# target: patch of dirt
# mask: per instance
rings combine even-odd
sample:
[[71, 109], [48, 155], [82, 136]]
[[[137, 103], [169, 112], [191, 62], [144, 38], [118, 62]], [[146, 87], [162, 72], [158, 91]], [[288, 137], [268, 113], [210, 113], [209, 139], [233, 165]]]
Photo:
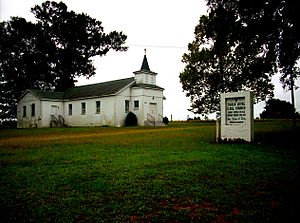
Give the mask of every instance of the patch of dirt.
[[218, 207], [212, 203], [205, 202], [196, 204], [192, 202], [187, 202], [172, 204], [167, 200], [163, 200], [158, 203], [158, 206], [149, 213], [139, 214], [133, 214], [130, 218], [129, 222], [152, 222], [155, 218], [155, 220], [160, 219], [164, 222], [172, 223], [175, 222], [200, 222], [223, 223], [238, 223], [238, 216], [242, 211], [238, 208], [234, 208], [230, 210]]

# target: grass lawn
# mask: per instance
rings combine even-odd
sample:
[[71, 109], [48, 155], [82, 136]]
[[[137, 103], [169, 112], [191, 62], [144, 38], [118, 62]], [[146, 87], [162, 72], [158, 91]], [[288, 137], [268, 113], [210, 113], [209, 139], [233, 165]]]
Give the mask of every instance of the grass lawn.
[[109, 127], [89, 128], [35, 129], [0, 130], [0, 200], [1, 222], [213, 222], [217, 223], [232, 222], [291, 222], [300, 212], [299, 180], [300, 154], [299, 148], [300, 128], [293, 129], [290, 122], [269, 122], [255, 122], [255, 144], [215, 144], [215, 123], [172, 123], [167, 127], [159, 127], [113, 128]]

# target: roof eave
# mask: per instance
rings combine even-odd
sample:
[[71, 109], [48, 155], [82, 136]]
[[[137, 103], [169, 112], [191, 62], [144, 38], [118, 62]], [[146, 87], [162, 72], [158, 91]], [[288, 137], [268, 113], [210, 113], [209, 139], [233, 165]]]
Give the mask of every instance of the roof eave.
[[42, 101], [48, 101], [59, 102], [63, 102], [66, 100], [64, 99], [57, 99], [43, 98], [38, 98]]
[[81, 97], [71, 98], [67, 98], [63, 100], [64, 102], [69, 101], [75, 101], [80, 100], [93, 99], [97, 98], [108, 97], [114, 96], [117, 94], [108, 94], [106, 95], [95, 96]]
[[142, 86], [133, 86], [133, 88], [138, 88], [153, 89], [160, 90], [164, 91], [165, 89], [159, 86], [155, 85], [151, 86], [149, 85], [146, 85]]
[[140, 71], [135, 71], [132, 73], [136, 74], [147, 73], [145, 74], [157, 75], [157, 73], [152, 71], [142, 70], [138, 70]]

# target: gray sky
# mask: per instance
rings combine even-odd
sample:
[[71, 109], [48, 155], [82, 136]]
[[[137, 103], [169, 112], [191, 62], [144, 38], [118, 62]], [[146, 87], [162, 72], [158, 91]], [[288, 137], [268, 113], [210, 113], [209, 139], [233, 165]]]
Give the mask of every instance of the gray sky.
[[[206, 13], [205, 0], [108, 0], [64, 0], [63, 2], [72, 10], [78, 13], [84, 12], [94, 18], [101, 21], [105, 32], [114, 31], [112, 30], [122, 31], [128, 36], [127, 43], [129, 50], [125, 52], [110, 52], [104, 57], [95, 57], [94, 62], [97, 69], [96, 75], [88, 80], [84, 78], [79, 79], [77, 85], [88, 84], [134, 76], [132, 72], [140, 69], [144, 53], [144, 48], [147, 48], [147, 56], [149, 64], [151, 70], [158, 73], [157, 80], [157, 84], [165, 89], [164, 94], [167, 98], [164, 102], [164, 115], [169, 117], [173, 114], [173, 120], [186, 119], [187, 115], [194, 118], [194, 115], [186, 110], [190, 107], [189, 98], [186, 98], [179, 81], [179, 74], [184, 69], [184, 65], [181, 61], [183, 53], [187, 52], [187, 44], [194, 40], [194, 29], [197, 24], [201, 15]], [[1, 20], [8, 20], [12, 16], [19, 16], [34, 21], [34, 18], [30, 10], [34, 5], [43, 3], [43, 0], [0, 0], [0, 16]], [[275, 85], [275, 98], [290, 101], [290, 92], [284, 92], [277, 77], [272, 78]], [[255, 117], [263, 110], [264, 102], [254, 105]], [[295, 92], [297, 110], [300, 111], [300, 89]], [[296, 82], [300, 86], [300, 79]]]

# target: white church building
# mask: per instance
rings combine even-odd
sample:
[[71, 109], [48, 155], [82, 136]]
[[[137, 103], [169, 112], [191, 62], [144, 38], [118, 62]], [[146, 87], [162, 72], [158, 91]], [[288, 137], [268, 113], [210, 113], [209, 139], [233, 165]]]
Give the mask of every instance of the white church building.
[[72, 87], [63, 92], [52, 92], [28, 89], [24, 93], [18, 101], [17, 110], [17, 128], [31, 128], [35, 127], [40, 128], [47, 127], [70, 126], [104, 126], [104, 125], [121, 127], [125, 125], [125, 118], [130, 111], [136, 115], [139, 126], [150, 125], [161, 125], [163, 117], [163, 88], [156, 85], [156, 77], [157, 73], [151, 71], [148, 64], [147, 58], [145, 53], [140, 71], [133, 72], [135, 76], [129, 78], [94, 84]]

